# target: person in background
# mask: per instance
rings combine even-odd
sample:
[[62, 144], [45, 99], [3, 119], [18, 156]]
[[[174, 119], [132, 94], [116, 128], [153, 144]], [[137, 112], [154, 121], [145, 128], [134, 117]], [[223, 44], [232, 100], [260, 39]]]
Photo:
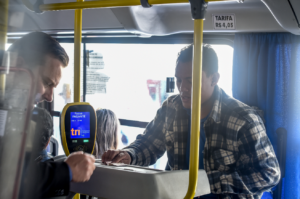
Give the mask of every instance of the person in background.
[[[203, 45], [203, 64], [202, 73], [201, 96], [200, 138], [199, 159], [199, 169], [205, 169], [210, 183], [211, 194], [199, 197], [203, 199], [259, 199], [264, 191], [268, 191], [278, 183], [280, 179], [280, 168], [274, 151], [271, 143], [267, 135], [263, 120], [259, 111], [229, 96], [217, 85], [220, 76], [218, 72], [218, 58], [214, 50], [208, 45]], [[168, 162], [167, 167], [171, 170], [188, 170], [189, 168], [191, 126], [192, 91], [193, 45], [183, 48], [178, 56], [175, 70], [176, 84], [180, 94], [169, 97], [158, 111], [156, 116], [147, 126], [143, 134], [138, 136], [134, 142], [122, 150], [108, 150], [102, 157], [102, 162], [111, 161], [114, 163], [121, 162], [128, 164], [144, 166], [153, 165], [167, 150]]]
[[39, 157], [37, 157], [36, 161], [39, 162], [44, 162], [50, 160], [52, 160], [52, 156], [49, 154], [48, 154], [47, 150], [46, 150], [49, 143], [52, 135], [53, 135], [53, 121], [51, 116], [47, 110], [42, 108], [35, 107], [33, 111], [32, 112], [32, 121], [34, 121], [38, 127], [36, 129], [40, 131], [41, 132], [36, 132], [36, 136], [37, 135], [41, 136], [39, 138], [40, 143], [39, 147], [40, 150]]
[[93, 153], [97, 159], [100, 159], [104, 152], [110, 149], [114, 150], [118, 148], [118, 138], [119, 122], [117, 117], [114, 112], [108, 109], [100, 109], [96, 111], [97, 121], [97, 132], [94, 153]]
[[[31, 71], [34, 77], [35, 88], [33, 96], [32, 108], [39, 103], [45, 101], [51, 102], [53, 99], [54, 88], [56, 88], [60, 81], [63, 68], [67, 67], [69, 63], [69, 58], [63, 47], [57, 41], [47, 34], [42, 32], [32, 32], [19, 39], [11, 45], [7, 51], [15, 55], [12, 67], [18, 67], [27, 69]], [[27, 198], [42, 198], [47, 197], [68, 195], [71, 181], [76, 182], [84, 182], [89, 180], [95, 168], [94, 164], [95, 160], [94, 156], [92, 155], [81, 152], [74, 152], [68, 156], [66, 160], [62, 162], [50, 162], [52, 161], [41, 162], [37, 164], [29, 162], [28, 164], [35, 164], [33, 165], [29, 165], [29, 169], [24, 180], [26, 179], [32, 181], [29, 183], [21, 183], [21, 189], [28, 192]]]

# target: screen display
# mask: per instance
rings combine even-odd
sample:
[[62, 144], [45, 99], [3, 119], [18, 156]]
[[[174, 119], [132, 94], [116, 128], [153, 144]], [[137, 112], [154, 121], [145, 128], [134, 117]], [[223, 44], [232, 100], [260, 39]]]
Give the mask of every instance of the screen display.
[[71, 112], [71, 126], [70, 131], [71, 139], [86, 138], [90, 138], [90, 113], [88, 112]]

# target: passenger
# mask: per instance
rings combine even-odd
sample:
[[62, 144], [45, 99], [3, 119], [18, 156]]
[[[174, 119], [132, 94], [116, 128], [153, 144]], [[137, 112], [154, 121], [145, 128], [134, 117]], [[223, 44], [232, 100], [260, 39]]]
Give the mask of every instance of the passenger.
[[44, 162], [50, 160], [54, 161], [53, 160], [51, 155], [46, 150], [49, 143], [52, 135], [53, 135], [53, 121], [51, 116], [46, 109], [36, 107], [32, 112], [32, 115], [31, 120], [35, 122], [37, 127], [36, 128], [39, 132], [38, 131], [35, 135], [39, 135], [39, 151], [40, 151], [39, 155], [36, 159], [37, 162]]
[[108, 109], [100, 109], [96, 111], [97, 119], [97, 132], [95, 148], [93, 153], [97, 159], [101, 158], [104, 152], [110, 149], [114, 149], [114, 150], [118, 148], [118, 131], [119, 123], [118, 119], [115, 114], [115, 113]]
[[[208, 177], [212, 194], [199, 197], [202, 198], [215, 198], [230, 199], [241, 198], [256, 199], [260, 198], [264, 191], [268, 190], [275, 186], [280, 180], [280, 171], [278, 162], [272, 146], [267, 135], [263, 121], [256, 110], [229, 96], [220, 88], [217, 85], [220, 76], [218, 72], [218, 59], [214, 50], [209, 45], [203, 45], [203, 62], [202, 77], [201, 100], [200, 152], [199, 169], [205, 169]], [[167, 166], [172, 170], [180, 170], [189, 169], [190, 124], [191, 106], [193, 44], [181, 50], [178, 56], [175, 73], [176, 79], [176, 83], [181, 95], [175, 95], [168, 98], [157, 112], [155, 119], [149, 123], [143, 135], [138, 135], [136, 141], [122, 150], [110, 150], [103, 154], [102, 161], [123, 162], [129, 164], [144, 166], [153, 165], [167, 150], [168, 162]]]
[[[53, 99], [53, 90], [59, 83], [61, 78], [62, 68], [68, 66], [69, 58], [65, 51], [58, 42], [45, 33], [39, 32], [34, 32], [26, 35], [12, 44], [8, 50], [17, 54], [16, 63], [16, 67], [26, 68], [32, 71], [33, 74], [36, 81], [36, 89], [33, 98], [32, 107], [36, 104], [45, 100], [51, 102]], [[27, 175], [30, 180], [36, 180], [36, 182], [30, 183], [24, 183], [23, 186], [33, 185], [29, 188], [34, 190], [35, 196], [26, 197], [29, 198], [35, 198], [49, 196], [67, 195], [69, 191], [70, 181], [79, 182], [83, 182], [89, 180], [95, 168], [94, 162], [95, 162], [94, 156], [80, 152], [69, 154], [69, 157], [63, 162], [42, 162], [37, 165], [31, 166], [32, 172]], [[31, 175], [36, 177], [36, 179], [32, 178]], [[26, 190], [32, 193], [27, 187]]]

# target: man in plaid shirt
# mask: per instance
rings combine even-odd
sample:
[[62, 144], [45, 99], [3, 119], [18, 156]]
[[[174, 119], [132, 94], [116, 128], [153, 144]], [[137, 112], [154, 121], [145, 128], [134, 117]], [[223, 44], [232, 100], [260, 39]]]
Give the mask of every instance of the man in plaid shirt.
[[[220, 76], [218, 72], [218, 59], [216, 54], [213, 49], [206, 45], [203, 46], [203, 67], [201, 100], [202, 106], [201, 113], [199, 169], [204, 169], [207, 173], [211, 189], [211, 194], [199, 197], [205, 199], [233, 199], [237, 198], [246, 199], [257, 199], [261, 197], [263, 192], [269, 190], [279, 182], [280, 178], [280, 172], [279, 165], [272, 146], [266, 134], [264, 123], [257, 110], [227, 95], [217, 84]], [[177, 86], [181, 95], [175, 95], [168, 98], [157, 112], [156, 117], [148, 125], [143, 135], [138, 135], [136, 140], [130, 145], [122, 150], [110, 150], [103, 154], [102, 159], [103, 162], [109, 161], [144, 166], [153, 165], [167, 150], [168, 162], [167, 168], [174, 170], [178, 170], [189, 169], [190, 122], [191, 97], [192, 81], [192, 62], [193, 46], [191, 45], [181, 50], [179, 54], [175, 73]]]

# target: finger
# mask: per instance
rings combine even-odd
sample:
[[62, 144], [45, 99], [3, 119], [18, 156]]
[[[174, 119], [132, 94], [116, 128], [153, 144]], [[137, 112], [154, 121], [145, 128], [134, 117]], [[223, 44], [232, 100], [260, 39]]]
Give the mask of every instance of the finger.
[[106, 153], [105, 151], [101, 158], [103, 163], [105, 162], [107, 158], [107, 152], [108, 154], [107, 150]]
[[119, 151], [110, 151], [110, 153], [107, 161], [112, 161], [115, 157], [116, 156], [119, 154]]
[[84, 154], [83, 151], [76, 151], [78, 152], [74, 152], [69, 155], [69, 156], [79, 154]]
[[85, 156], [93, 163], [95, 163], [95, 157], [90, 155]]
[[107, 151], [103, 154], [103, 157], [102, 162], [105, 163], [106, 161], [110, 161], [110, 158], [109, 160], [111, 153], [114, 151], [109, 150]]
[[122, 161], [124, 159], [126, 159], [126, 156], [124, 152], [122, 152], [118, 154], [112, 159], [112, 163], [118, 163]]

